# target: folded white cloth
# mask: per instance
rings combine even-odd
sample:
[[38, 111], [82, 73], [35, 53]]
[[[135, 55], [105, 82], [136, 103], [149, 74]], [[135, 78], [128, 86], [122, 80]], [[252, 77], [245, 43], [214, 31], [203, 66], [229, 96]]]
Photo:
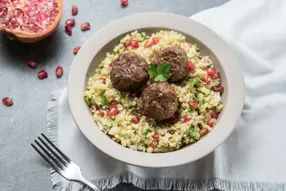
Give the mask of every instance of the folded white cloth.
[[[244, 72], [246, 87], [246, 102], [243, 113], [234, 131], [225, 143], [208, 156], [194, 163], [178, 167], [159, 169], [151, 169], [136, 167], [124, 164], [105, 155], [88, 142], [75, 125], [68, 108], [66, 90], [54, 92], [52, 100], [49, 104], [48, 123], [48, 134], [71, 159], [80, 166], [86, 177], [102, 188], [111, 188], [122, 182], [131, 183], [140, 188], [157, 189], [198, 190], [209, 190], [215, 188], [228, 191], [241, 190], [286, 190], [286, 150], [286, 127], [284, 118], [286, 114], [286, 60], [286, 26], [285, 22], [286, 14], [286, 0], [280, 0], [233, 0], [223, 6], [204, 11], [192, 17], [194, 19], [208, 26], [224, 38], [237, 55]], [[82, 188], [80, 184], [67, 182], [56, 173], [52, 173], [52, 183], [62, 190], [78, 190]]]

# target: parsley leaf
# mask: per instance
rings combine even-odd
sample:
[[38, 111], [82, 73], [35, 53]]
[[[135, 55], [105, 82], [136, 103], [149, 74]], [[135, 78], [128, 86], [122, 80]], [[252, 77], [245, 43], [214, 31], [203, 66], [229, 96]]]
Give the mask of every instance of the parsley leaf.
[[194, 109], [193, 108], [189, 108], [188, 111], [189, 113], [193, 113], [194, 111]]
[[189, 86], [191, 90], [194, 86], [195, 85], [196, 85], [198, 81], [197, 78], [194, 78], [189, 80]]
[[116, 55], [120, 53], [120, 51], [118, 49], [117, 51], [113, 51], [113, 54]]
[[200, 50], [197, 44], [193, 44], [193, 46], [194, 46], [196, 51], [199, 52]]
[[191, 128], [187, 130], [187, 132], [191, 138], [196, 139], [194, 140], [199, 140], [200, 137], [198, 133], [195, 129], [191, 127]]
[[148, 74], [153, 77], [154, 81], [157, 82], [164, 82], [168, 80], [169, 75], [171, 68], [171, 64], [165, 63], [160, 63], [157, 67], [157, 69], [154, 64], [151, 64], [148, 70]]
[[107, 105], [107, 101], [105, 96], [102, 96], [99, 104], [100, 107], [105, 106]]
[[84, 99], [87, 104], [90, 105], [92, 101], [92, 97], [84, 96]]
[[153, 132], [149, 129], [145, 129], [147, 130], [143, 130], [142, 133], [144, 135], [148, 135], [146, 134]]

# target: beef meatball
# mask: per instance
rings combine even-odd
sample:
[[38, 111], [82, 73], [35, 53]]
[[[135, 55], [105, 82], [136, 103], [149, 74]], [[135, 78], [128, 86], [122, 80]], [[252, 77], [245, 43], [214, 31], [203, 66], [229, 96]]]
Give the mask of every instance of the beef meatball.
[[148, 73], [148, 65], [146, 61], [143, 57], [137, 55], [137, 54], [130, 52], [131, 53], [126, 53], [124, 54], [114, 61], [110, 72], [110, 77], [112, 84], [116, 89], [121, 90], [126, 90], [124, 91], [131, 90], [141, 88], [147, 82], [149, 78]]
[[178, 108], [178, 102], [174, 88], [166, 82], [161, 82], [163, 83], [154, 83], [145, 88], [141, 96], [142, 102], [143, 111], [145, 115], [156, 120], [162, 120], [171, 118], [174, 115]]
[[163, 62], [168, 63], [172, 65], [170, 74], [169, 81], [173, 82], [178, 81], [184, 78], [188, 75], [188, 68], [187, 70], [188, 62], [188, 58], [186, 52], [181, 47], [177, 46], [172, 46], [164, 49], [153, 57], [152, 61], [154, 65], [157, 65]]

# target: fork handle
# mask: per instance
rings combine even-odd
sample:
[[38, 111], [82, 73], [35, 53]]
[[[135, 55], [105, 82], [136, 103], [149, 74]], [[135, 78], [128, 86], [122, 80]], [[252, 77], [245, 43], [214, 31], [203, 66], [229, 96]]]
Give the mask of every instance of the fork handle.
[[102, 191], [100, 189], [90, 182], [83, 178], [80, 180], [80, 181], [85, 184], [91, 188], [95, 191]]

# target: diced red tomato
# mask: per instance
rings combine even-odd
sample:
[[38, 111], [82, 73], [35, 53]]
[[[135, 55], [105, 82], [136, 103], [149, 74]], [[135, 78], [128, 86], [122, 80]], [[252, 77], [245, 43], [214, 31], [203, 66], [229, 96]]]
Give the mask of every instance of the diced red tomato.
[[155, 45], [159, 43], [159, 39], [157, 37], [153, 37], [152, 40], [152, 45]]
[[216, 74], [216, 69], [214, 68], [210, 68], [207, 70], [207, 74], [211, 76], [215, 74]]
[[131, 47], [135, 49], [139, 47], [138, 41], [136, 40], [131, 40], [130, 44], [131, 42], [130, 46], [131, 44]]
[[189, 101], [189, 103], [188, 103], [190, 107], [191, 107], [195, 109], [197, 109], [199, 104], [197, 103], [199, 102], [193, 101]]
[[191, 118], [189, 116], [185, 116], [184, 118], [184, 122], [186, 122], [190, 121]]
[[138, 124], [140, 121], [140, 117], [136, 115], [132, 117], [132, 121], [134, 124]]
[[190, 60], [188, 63], [188, 71], [191, 72], [195, 69], [194, 65]]
[[117, 108], [114, 108], [110, 109], [107, 113], [108, 118], [109, 117], [116, 116], [118, 113], [119, 115], [119, 110]]

